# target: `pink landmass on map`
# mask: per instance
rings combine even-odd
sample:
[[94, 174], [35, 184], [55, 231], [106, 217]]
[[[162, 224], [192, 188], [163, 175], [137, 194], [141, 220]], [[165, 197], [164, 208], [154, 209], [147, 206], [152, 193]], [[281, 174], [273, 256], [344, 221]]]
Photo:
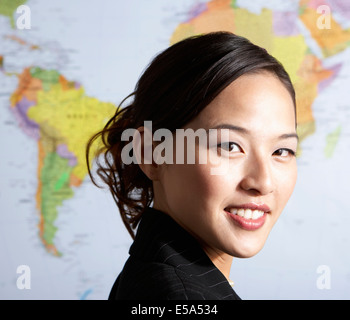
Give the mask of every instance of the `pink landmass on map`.
[[320, 82], [319, 81], [318, 87], [319, 91], [321, 91], [325, 89], [337, 76], [339, 72], [342, 67], [342, 62], [331, 67], [328, 67], [327, 70], [331, 70], [332, 71], [332, 75], [328, 78], [323, 80]]
[[69, 166], [74, 167], [76, 164], [77, 166], [77, 159], [75, 155], [70, 151], [68, 149], [66, 144], [59, 144], [56, 149], [57, 154], [62, 158], [68, 159], [69, 160], [68, 163]]
[[185, 22], [189, 22], [190, 20], [195, 18], [200, 15], [200, 14], [208, 9], [208, 8], [206, 3], [200, 3], [195, 5], [189, 10], [188, 15], [188, 17]]
[[297, 35], [300, 33], [297, 26], [296, 22], [298, 21], [298, 15], [297, 11], [273, 11], [273, 31], [275, 35], [280, 36], [290, 36]]
[[337, 11], [337, 13], [346, 18], [350, 19], [350, 1], [346, 0], [327, 0], [327, 2], [330, 6], [331, 10]]
[[23, 130], [28, 136], [37, 140], [39, 140], [40, 136], [40, 129], [38, 124], [32, 120], [28, 118], [27, 112], [30, 107], [36, 104], [36, 103], [37, 102], [28, 100], [24, 95], [16, 104], [14, 108], [11, 108], [11, 112], [12, 111], [20, 126]]

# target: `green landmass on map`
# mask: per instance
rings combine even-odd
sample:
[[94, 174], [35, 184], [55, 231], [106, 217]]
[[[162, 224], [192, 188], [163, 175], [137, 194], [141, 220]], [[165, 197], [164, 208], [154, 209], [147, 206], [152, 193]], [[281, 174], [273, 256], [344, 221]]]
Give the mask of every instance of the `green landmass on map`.
[[342, 127], [340, 126], [338, 126], [335, 130], [327, 135], [326, 140], [326, 145], [324, 151], [325, 157], [327, 158], [331, 158], [333, 155], [337, 144], [339, 140], [340, 134], [341, 136]]
[[26, 0], [0, 0], [0, 15], [2, 15], [7, 17], [10, 19], [10, 23], [12, 28], [15, 28], [15, 21], [14, 17], [16, 12], [16, 9], [21, 5], [25, 4], [28, 1]]

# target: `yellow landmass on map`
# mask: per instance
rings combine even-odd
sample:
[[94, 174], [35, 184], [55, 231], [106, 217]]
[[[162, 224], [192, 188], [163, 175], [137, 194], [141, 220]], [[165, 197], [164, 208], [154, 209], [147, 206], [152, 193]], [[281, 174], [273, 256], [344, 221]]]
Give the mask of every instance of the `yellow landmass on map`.
[[47, 128], [46, 132], [51, 135], [52, 139], [61, 139], [67, 146], [77, 159], [77, 163], [72, 172], [75, 177], [82, 180], [87, 175], [87, 170], [85, 160], [85, 151], [87, 139], [100, 129], [102, 124], [106, 123], [111, 116], [115, 111], [115, 105], [111, 103], [102, 102], [95, 98], [86, 96], [83, 88], [76, 88], [69, 90], [62, 88], [61, 84], [57, 84], [52, 86], [50, 90], [46, 91], [39, 91], [37, 94], [37, 104], [28, 109], [28, 117], [40, 125], [41, 128]]
[[294, 84], [299, 80], [298, 71], [304, 59], [305, 55], [307, 51], [307, 46], [304, 39], [302, 35], [298, 35], [294, 36], [282, 37], [272, 36], [272, 49], [268, 52], [279, 60], [283, 65], [287, 71], [290, 77], [293, 84]]
[[252, 42], [264, 48], [269, 51], [273, 48], [272, 40], [272, 11], [268, 9], [263, 9], [260, 14], [256, 14], [251, 12], [246, 9], [240, 8], [235, 8], [234, 11], [234, 18], [236, 29], [236, 33], [248, 39]]

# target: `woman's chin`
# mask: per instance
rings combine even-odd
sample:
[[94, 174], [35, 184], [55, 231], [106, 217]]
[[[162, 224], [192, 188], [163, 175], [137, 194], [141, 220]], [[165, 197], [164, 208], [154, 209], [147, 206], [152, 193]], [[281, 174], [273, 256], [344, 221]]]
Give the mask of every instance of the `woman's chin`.
[[260, 243], [256, 243], [255, 241], [250, 242], [240, 243], [239, 245], [235, 245], [230, 251], [229, 254], [234, 257], [239, 258], [250, 258], [254, 256], [259, 253], [262, 249], [264, 245], [264, 243], [258, 242]]

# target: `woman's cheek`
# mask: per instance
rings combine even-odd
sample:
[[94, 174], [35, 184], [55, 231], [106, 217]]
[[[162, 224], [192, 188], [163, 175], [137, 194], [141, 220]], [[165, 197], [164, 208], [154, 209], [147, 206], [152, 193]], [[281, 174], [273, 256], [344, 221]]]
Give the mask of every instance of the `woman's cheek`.
[[200, 191], [205, 202], [211, 202], [206, 204], [210, 206], [218, 205], [222, 203], [226, 198], [232, 196], [235, 191], [235, 179], [231, 171], [226, 172], [226, 174], [212, 174], [212, 167], [208, 164], [206, 165], [199, 165], [196, 176], [197, 181], [196, 186]]
[[292, 163], [291, 165], [275, 173], [276, 189], [276, 193], [274, 197], [276, 200], [276, 202], [279, 213], [278, 217], [276, 219], [279, 217], [285, 207], [293, 192], [296, 183], [297, 177], [297, 166]]

